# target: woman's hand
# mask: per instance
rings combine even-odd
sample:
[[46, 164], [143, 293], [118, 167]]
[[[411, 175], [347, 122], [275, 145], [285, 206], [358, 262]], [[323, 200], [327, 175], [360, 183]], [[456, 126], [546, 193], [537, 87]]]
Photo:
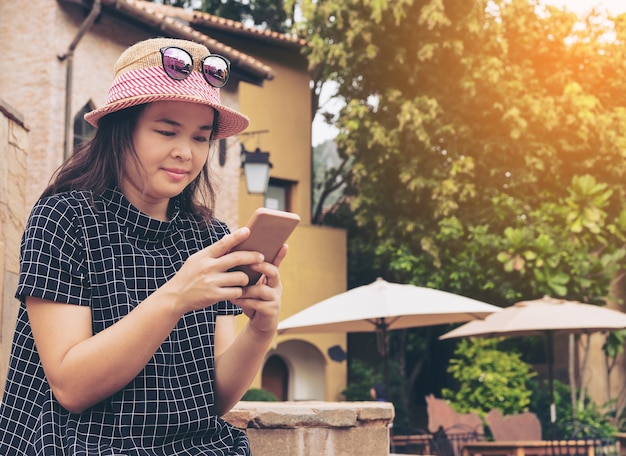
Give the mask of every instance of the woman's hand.
[[250, 234], [249, 229], [244, 227], [230, 234], [226, 235], [218, 241], [189, 257], [178, 272], [161, 289], [172, 296], [174, 304], [180, 315], [190, 311], [202, 309], [223, 300], [237, 300], [245, 293], [244, 287], [249, 282], [246, 274], [240, 271], [228, 271], [234, 267], [240, 265], [253, 265], [275, 277], [278, 273], [267, 267], [262, 267], [264, 258], [259, 252], [242, 251], [230, 252], [233, 247], [247, 238]]
[[242, 288], [243, 293], [232, 302], [242, 307], [250, 319], [247, 326], [237, 335], [233, 316], [219, 316], [216, 327], [215, 351], [216, 355], [215, 365], [216, 397], [215, 410], [220, 415], [227, 412], [243, 395], [259, 370], [275, 335], [278, 324], [282, 287], [278, 267], [287, 254], [287, 245], [283, 246], [272, 263], [265, 262], [252, 265], [252, 269], [263, 274], [257, 284]]
[[251, 265], [251, 269], [263, 274], [257, 283], [243, 288], [243, 292], [241, 296], [232, 300], [234, 304], [239, 305], [251, 320], [249, 324], [251, 328], [259, 332], [274, 332], [278, 324], [280, 306], [282, 294], [282, 281], [281, 283], [278, 267], [286, 256], [288, 249], [286, 243], [280, 250], [272, 263], [265, 262]]

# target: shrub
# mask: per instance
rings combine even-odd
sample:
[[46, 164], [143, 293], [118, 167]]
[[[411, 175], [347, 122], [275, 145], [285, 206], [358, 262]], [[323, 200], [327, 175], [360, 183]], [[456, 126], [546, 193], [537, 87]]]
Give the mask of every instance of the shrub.
[[355, 358], [350, 364], [350, 370], [349, 375], [350, 381], [346, 388], [342, 392], [347, 401], [363, 401], [372, 400], [370, 393], [370, 389], [375, 382], [379, 382], [380, 378], [374, 374], [374, 369], [362, 361]]
[[519, 353], [509, 350], [505, 352], [498, 349], [500, 339], [492, 338], [472, 338], [460, 340], [449, 363], [448, 371], [456, 381], [458, 387], [456, 391], [446, 388], [442, 389], [442, 397], [450, 401], [452, 406], [460, 413], [476, 412], [483, 418], [493, 407], [501, 410], [503, 414], [513, 414], [528, 411], [532, 393], [529, 387], [529, 380], [537, 374], [531, 370], [531, 366], [522, 360]]
[[273, 402], [277, 402], [278, 398], [274, 394], [267, 390], [261, 389], [252, 388], [247, 391], [242, 398], [242, 401], [252, 401]]
[[[572, 409], [569, 386], [554, 379], [554, 400], [556, 412], [556, 419], [554, 433], [557, 438], [586, 437], [593, 437], [608, 438], [614, 435], [617, 429], [610, 423], [610, 414], [603, 412], [586, 394], [581, 407], [577, 411], [575, 419]], [[552, 438], [552, 429], [549, 410], [550, 398], [548, 381], [533, 384], [534, 392], [530, 408], [538, 417], [542, 424], [542, 430], [544, 438]]]

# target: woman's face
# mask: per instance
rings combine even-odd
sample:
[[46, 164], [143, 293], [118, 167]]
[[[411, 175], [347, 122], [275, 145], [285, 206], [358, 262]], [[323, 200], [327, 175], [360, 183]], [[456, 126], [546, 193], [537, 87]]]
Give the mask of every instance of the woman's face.
[[166, 220], [169, 200], [182, 192], [199, 174], [207, 161], [215, 111], [209, 106], [193, 103], [173, 101], [162, 101], [148, 104], [139, 117], [133, 136], [134, 146], [141, 166], [137, 166], [129, 152], [124, 157], [124, 174], [120, 183], [121, 190], [130, 202], [141, 211], [155, 218]]

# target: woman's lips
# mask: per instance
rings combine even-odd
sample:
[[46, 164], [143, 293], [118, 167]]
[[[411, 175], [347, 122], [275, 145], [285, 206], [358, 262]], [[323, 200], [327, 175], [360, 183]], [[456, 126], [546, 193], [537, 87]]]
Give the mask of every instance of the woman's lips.
[[187, 176], [188, 172], [185, 170], [169, 168], [164, 168], [165, 173], [172, 179], [178, 181], [179, 181], [183, 179]]

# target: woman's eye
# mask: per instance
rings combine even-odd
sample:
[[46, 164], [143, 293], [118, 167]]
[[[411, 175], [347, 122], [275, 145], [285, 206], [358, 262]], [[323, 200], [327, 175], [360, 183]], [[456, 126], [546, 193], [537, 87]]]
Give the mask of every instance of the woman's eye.
[[195, 140], [199, 142], [207, 142], [209, 141], [209, 137], [203, 136], [199, 136], [195, 137]]
[[158, 133], [164, 136], [174, 136], [175, 134], [174, 132], [170, 131], [161, 130], [157, 130]]

